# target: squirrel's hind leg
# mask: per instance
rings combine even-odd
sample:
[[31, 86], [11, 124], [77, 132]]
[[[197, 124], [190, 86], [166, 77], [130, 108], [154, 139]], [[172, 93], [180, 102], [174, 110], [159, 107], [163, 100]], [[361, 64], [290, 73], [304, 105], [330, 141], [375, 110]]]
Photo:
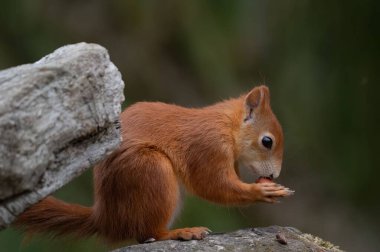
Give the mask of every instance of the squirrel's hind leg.
[[180, 195], [179, 182], [174, 172], [170, 160], [163, 154], [155, 150], [146, 149], [139, 152], [139, 167], [135, 167], [136, 172], [141, 176], [136, 177], [136, 181], [127, 182], [138, 187], [138, 189], [133, 191], [134, 196], [130, 194], [128, 197], [139, 198], [133, 203], [135, 204], [130, 215], [139, 220], [136, 224], [136, 229], [137, 233], [136, 237], [139, 242], [150, 242], [156, 240], [166, 240], [170, 239], [177, 240], [190, 240], [194, 239], [199, 240], [204, 238], [210, 231], [207, 227], [198, 227], [169, 230], [169, 225], [171, 224], [180, 204]]
[[154, 239], [158, 241], [158, 235], [162, 230], [166, 230], [172, 219], [179, 204], [180, 196], [178, 181], [175, 175], [170, 161], [167, 156], [156, 150], [147, 146], [140, 146], [133, 148], [131, 147], [113, 155], [96, 167], [95, 171], [96, 197], [94, 206], [94, 210], [99, 228], [99, 234], [103, 236], [109, 242], [118, 242], [133, 238], [140, 242], [151, 241]]
[[99, 229], [101, 234], [111, 241], [121, 241], [131, 238], [136, 238], [139, 243], [150, 242], [157, 240], [178, 239], [182, 240], [197, 239], [201, 239], [207, 234], [208, 229], [202, 227], [198, 228], [189, 228], [169, 230], [169, 226], [173, 220], [180, 206], [180, 195], [179, 182], [174, 172], [171, 162], [166, 155], [153, 148], [146, 147], [130, 148], [119, 155], [117, 159], [110, 158], [100, 166], [97, 167], [95, 173], [95, 180], [97, 187], [95, 211], [98, 215], [97, 222], [102, 224]]
[[173, 170], [171, 162], [163, 153], [151, 148], [143, 148], [136, 151], [134, 155], [130, 155], [132, 159], [135, 159], [128, 168], [127, 180], [125, 184], [128, 189], [126, 191], [126, 198], [128, 198], [126, 206], [126, 214], [129, 220], [127, 224], [133, 231], [134, 235], [138, 242], [151, 242], [155, 240], [161, 240], [162, 234], [166, 233], [180, 205], [180, 195], [179, 182]]

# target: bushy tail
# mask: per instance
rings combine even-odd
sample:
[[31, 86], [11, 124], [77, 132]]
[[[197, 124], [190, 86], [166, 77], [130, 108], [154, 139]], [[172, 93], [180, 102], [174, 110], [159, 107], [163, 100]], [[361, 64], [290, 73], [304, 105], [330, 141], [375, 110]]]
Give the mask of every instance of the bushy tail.
[[15, 227], [23, 230], [32, 235], [36, 233], [47, 233], [53, 236], [69, 235], [73, 235], [76, 237], [90, 236], [96, 233], [96, 229], [91, 218], [92, 210], [91, 208], [73, 204], [68, 204], [52, 197], [48, 197], [40, 202], [32, 206], [19, 216], [14, 223]]

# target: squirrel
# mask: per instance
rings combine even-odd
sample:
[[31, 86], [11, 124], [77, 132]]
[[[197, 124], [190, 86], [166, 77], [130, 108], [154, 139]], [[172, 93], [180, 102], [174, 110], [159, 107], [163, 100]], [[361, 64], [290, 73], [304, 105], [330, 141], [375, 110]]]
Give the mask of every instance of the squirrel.
[[[281, 126], [271, 109], [269, 89], [263, 85], [254, 88], [248, 93], [237, 98], [227, 100], [202, 108], [188, 108], [157, 102], [139, 102], [129, 107], [120, 114], [122, 141], [118, 149], [94, 167], [94, 206], [88, 207], [66, 203], [50, 196], [29, 208], [16, 219], [15, 226], [31, 234], [47, 232], [56, 236], [72, 234], [79, 237], [95, 235], [105, 238], [107, 242], [116, 243], [135, 238], [140, 243], [161, 240], [174, 239], [183, 240], [202, 239], [212, 231], [205, 227], [195, 227], [170, 230], [169, 227], [179, 210], [181, 198], [180, 188], [184, 187], [190, 192], [206, 200], [223, 205], [244, 205], [258, 201], [272, 203], [283, 197], [293, 194], [291, 190], [272, 181], [280, 175], [283, 153], [283, 134]], [[240, 180], [238, 167], [240, 163], [253, 171], [260, 178], [254, 183], [246, 183]], [[271, 183], [260, 183], [260, 179], [264, 180]]]

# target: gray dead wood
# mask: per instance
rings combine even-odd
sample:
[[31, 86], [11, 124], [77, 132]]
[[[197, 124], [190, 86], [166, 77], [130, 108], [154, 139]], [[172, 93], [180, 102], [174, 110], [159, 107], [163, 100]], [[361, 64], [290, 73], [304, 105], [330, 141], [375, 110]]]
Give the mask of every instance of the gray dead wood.
[[0, 71], [0, 229], [5, 227], [9, 224], [27, 207], [55, 191], [93, 165], [117, 147], [120, 142], [119, 121], [119, 115], [121, 111], [121, 103], [124, 99], [123, 92], [124, 85], [119, 71], [111, 61], [106, 49], [96, 44], [79, 43], [62, 47], [35, 63], [20, 66]]
[[[155, 242], [146, 244], [134, 245], [115, 250], [112, 252], [127, 252], [131, 251], [136, 252], [146, 252], [187, 251], [211, 252], [218, 251], [244, 251], [267, 252], [271, 251], [276, 252], [293, 252], [297, 251], [302, 252], [328, 252], [326, 251], [337, 252], [342, 251], [336, 246], [330, 243], [312, 235], [303, 233], [294, 228], [290, 227], [271, 226], [271, 227], [258, 228], [239, 230], [234, 232], [208, 235], [204, 240], [198, 241], [171, 241], [173, 240]], [[285, 238], [287, 244], [281, 244], [276, 237], [277, 234], [281, 234], [281, 236]]]

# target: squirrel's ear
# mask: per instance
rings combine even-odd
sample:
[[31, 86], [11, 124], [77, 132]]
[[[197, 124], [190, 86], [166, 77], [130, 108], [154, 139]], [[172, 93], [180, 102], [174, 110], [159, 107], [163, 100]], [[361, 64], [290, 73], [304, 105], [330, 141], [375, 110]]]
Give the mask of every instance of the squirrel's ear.
[[263, 85], [262, 86], [256, 87], [249, 92], [245, 99], [246, 112], [245, 121], [252, 119], [253, 119], [253, 112], [259, 108], [270, 104], [270, 96], [268, 87], [267, 87]]

